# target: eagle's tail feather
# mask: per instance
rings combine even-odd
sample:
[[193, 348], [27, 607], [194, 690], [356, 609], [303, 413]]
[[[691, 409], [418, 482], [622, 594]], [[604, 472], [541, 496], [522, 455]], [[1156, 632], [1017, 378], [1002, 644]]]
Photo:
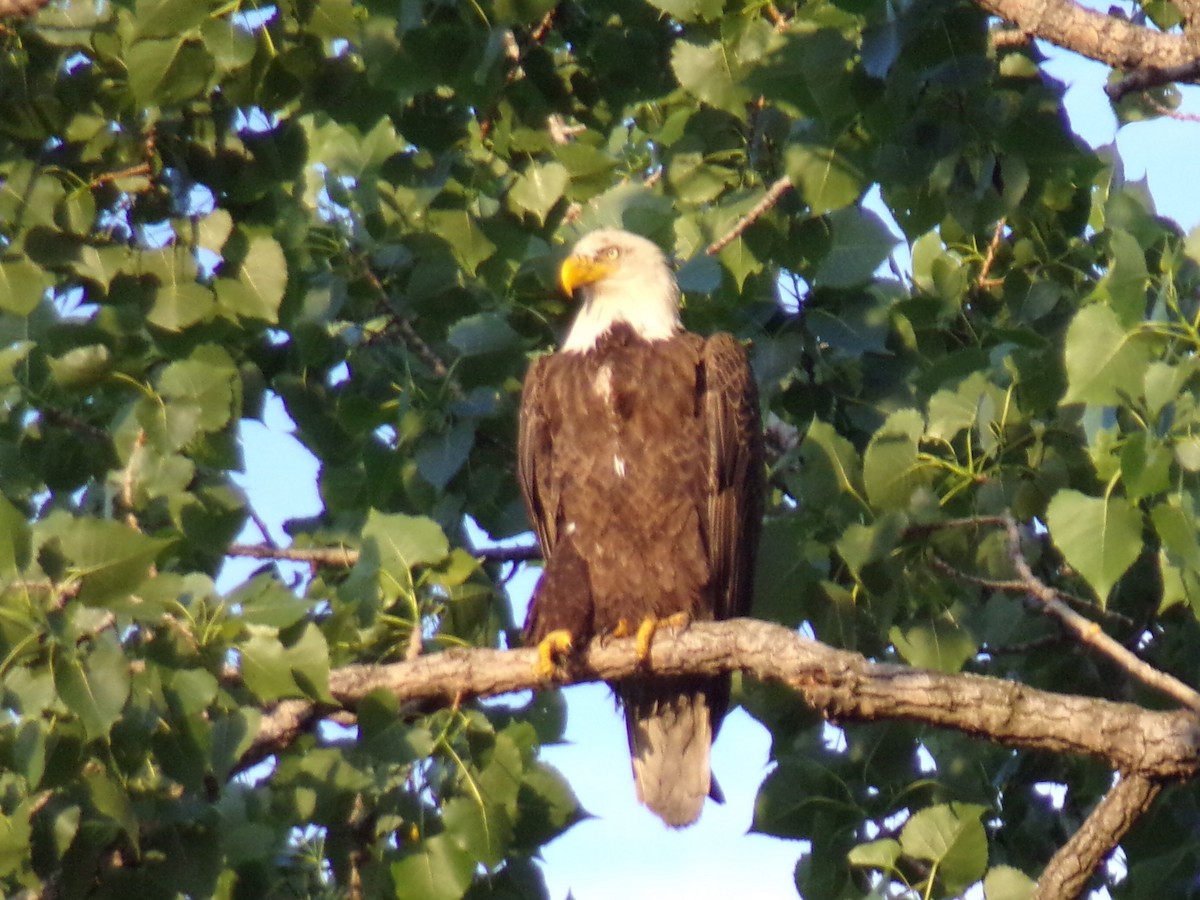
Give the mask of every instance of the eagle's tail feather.
[[710, 748], [713, 737], [712, 711], [704, 678], [657, 678], [652, 680], [633, 679], [616, 686], [624, 707], [634, 777], [638, 798], [668, 825], [677, 828], [689, 826], [699, 818], [706, 796], [723, 799], [710, 770]]

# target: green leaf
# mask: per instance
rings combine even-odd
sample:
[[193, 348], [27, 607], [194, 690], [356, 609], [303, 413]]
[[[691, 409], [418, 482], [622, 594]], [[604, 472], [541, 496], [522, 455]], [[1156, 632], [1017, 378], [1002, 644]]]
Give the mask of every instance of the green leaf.
[[676, 41], [671, 51], [671, 66], [680, 85], [699, 100], [741, 118], [746, 115], [746, 104], [751, 100], [751, 92], [740, 81], [740, 71], [729, 48], [720, 39], [704, 44], [698, 44], [683, 40]]
[[558, 162], [538, 163], [534, 162], [516, 180], [509, 192], [509, 200], [517, 209], [532, 214], [540, 226], [545, 223], [548, 214], [562, 196], [570, 180], [570, 176], [565, 166]]
[[28, 566], [31, 558], [31, 531], [25, 517], [4, 497], [0, 494], [0, 583], [17, 574]]
[[126, 790], [103, 771], [91, 771], [85, 777], [85, 784], [92, 803], [97, 813], [109, 819], [120, 827], [137, 851], [139, 847], [139, 826], [130, 796]]
[[258, 575], [243, 584], [227, 598], [230, 605], [241, 606], [241, 619], [250, 624], [271, 626], [277, 629], [287, 628], [304, 618], [309, 610], [309, 603], [282, 584], [273, 573]]
[[1162, 441], [1147, 432], [1139, 432], [1128, 436], [1120, 454], [1121, 476], [1127, 498], [1133, 502], [1166, 491], [1169, 486], [1173, 453]]
[[108, 347], [102, 344], [94, 344], [75, 348], [57, 358], [48, 360], [52, 377], [60, 387], [70, 390], [77, 390], [91, 388], [104, 379], [111, 370], [112, 355]]
[[848, 860], [851, 865], [879, 869], [885, 872], [890, 872], [896, 869], [896, 862], [901, 854], [900, 842], [890, 839], [881, 839], [858, 845], [852, 848], [848, 855]]
[[505, 807], [499, 804], [488, 802], [479, 803], [473, 798], [459, 796], [449, 799], [443, 806], [443, 821], [448, 835], [477, 861], [491, 867], [498, 865], [504, 858], [512, 838], [513, 823]]
[[193, 350], [189, 357], [172, 363], [164, 369], [158, 380], [157, 387], [164, 397], [174, 402], [168, 405], [194, 407], [196, 411], [196, 424], [205, 431], [216, 431], [224, 427], [233, 416], [234, 388], [238, 378], [238, 371], [228, 353], [218, 345], [204, 344]]
[[681, 266], [677, 274], [677, 282], [681, 290], [686, 294], [713, 294], [722, 286], [722, 276], [720, 264], [712, 257], [704, 253], [698, 253]]
[[1106, 306], [1097, 304], [1084, 307], [1076, 315], [1067, 332], [1065, 351], [1068, 389], [1062, 403], [1089, 403], [1101, 405], [1121, 405], [1129, 396], [1134, 396], [1143, 383], [1149, 360], [1149, 349], [1134, 331], [1128, 331], [1122, 326], [1113, 310]]
[[724, 4], [724, 0], [650, 0], [651, 4], [664, 12], [672, 18], [681, 22], [700, 20], [714, 21], [720, 17]]
[[911, 665], [951, 674], [961, 671], [963, 665], [974, 656], [978, 649], [978, 645], [971, 632], [946, 615], [904, 627], [894, 626], [889, 630], [889, 636], [903, 659]]
[[63, 514], [55, 514], [34, 526], [35, 542], [41, 548], [48, 540], [57, 539], [59, 550], [71, 565], [71, 574], [82, 582], [79, 597], [84, 603], [98, 605], [116, 599], [126, 599], [148, 576], [150, 566], [160, 551], [169, 544], [169, 540], [150, 538], [121, 522], [88, 518], [73, 519]]
[[810, 423], [800, 448], [800, 457], [802, 464], [801, 491], [807, 503], [826, 504], [832, 503], [839, 495], [859, 496], [863, 489], [861, 460], [852, 443], [840, 434], [829, 424], [814, 418]]
[[153, 304], [146, 321], [168, 331], [180, 331], [209, 317], [215, 306], [216, 300], [211, 289], [194, 281], [195, 273], [188, 266], [156, 266], [159, 283], [153, 294]]
[[863, 479], [870, 504], [877, 509], [908, 508], [914, 490], [929, 483], [928, 475], [919, 459], [918, 443], [924, 432], [924, 422], [917, 410], [905, 409], [892, 413], [871, 439], [864, 456]]
[[425, 215], [430, 230], [446, 241], [454, 251], [456, 259], [468, 274], [475, 275], [479, 265], [494, 255], [497, 249], [496, 245], [485, 235], [474, 218], [464, 210], [431, 210]]
[[125, 54], [130, 88], [139, 107], [148, 108], [171, 105], [196, 97], [206, 88], [213, 65], [212, 58], [199, 40], [178, 33], [167, 39], [149, 39], [137, 41]]
[[364, 543], [372, 543], [378, 550], [379, 563], [385, 568], [398, 567], [405, 569], [438, 563], [449, 554], [449, 543], [439, 525], [430, 518], [395, 514], [387, 514], [371, 509], [362, 532]]
[[55, 656], [53, 662], [55, 685], [63, 701], [82, 723], [89, 739], [105, 738], [120, 715], [129, 696], [131, 681], [128, 662], [113, 631], [104, 631], [94, 639], [90, 652], [81, 658], [63, 652]]
[[1144, 378], [1144, 395], [1150, 416], [1156, 416], [1169, 405], [1178, 399], [1181, 391], [1188, 380], [1196, 372], [1197, 360], [1187, 359], [1176, 364], [1172, 364], [1156, 360], [1150, 363], [1146, 370]]
[[214, 280], [218, 304], [241, 318], [254, 319], [273, 324], [278, 321], [278, 313], [288, 280], [287, 262], [282, 249], [276, 239], [263, 235], [257, 235], [251, 238], [241, 261], [236, 279], [223, 277]]
[[534, 762], [523, 774], [518, 793], [518, 814], [514, 829], [514, 841], [516, 846], [531, 852], [549, 842], [588, 815], [581, 807], [569, 783], [558, 770], [544, 763]]
[[315, 624], [310, 621], [290, 647], [284, 644], [275, 630], [261, 626], [248, 626], [249, 637], [239, 647], [242, 659], [241, 671], [247, 687], [263, 700], [270, 701], [290, 697], [304, 696], [323, 702], [333, 702], [328, 690], [329, 664], [328, 648], [324, 637]]
[[509, 324], [505, 316], [499, 313], [483, 312], [460, 319], [451, 327], [447, 337], [448, 342], [464, 356], [473, 356], [509, 350], [519, 346], [521, 337]]
[[247, 640], [237, 646], [241, 655], [241, 673], [247, 688], [261, 700], [269, 702], [289, 697], [300, 697], [303, 693], [292, 674], [290, 657], [274, 629], [257, 626], [251, 626]]
[[444, 490], [449, 482], [466, 462], [475, 443], [475, 425], [470, 421], [463, 420], [444, 433], [429, 435], [420, 442], [414, 456], [418, 472], [438, 491]]
[[469, 853], [461, 848], [448, 834], [442, 833], [421, 842], [391, 865], [391, 872], [397, 900], [459, 900], [470, 885], [474, 875], [475, 861]]
[[37, 308], [51, 283], [49, 273], [25, 257], [15, 260], [0, 262], [0, 311], [23, 317], [29, 315]]
[[259, 734], [261, 715], [259, 710], [252, 708], [241, 708], [227, 715], [217, 715], [213, 717], [210, 740], [211, 746], [210, 750], [212, 770], [217, 778], [222, 780], [226, 779]]
[[204, 4], [195, 3], [190, 0], [137, 0], [132, 18], [135, 25], [133, 37], [138, 40], [146, 38], [174, 38], [199, 25], [209, 17], [209, 8]]
[[886, 560], [898, 545], [904, 526], [904, 515], [894, 510], [882, 516], [870, 525], [854, 524], [849, 526], [835, 544], [838, 553], [856, 577], [861, 578], [868, 565]]
[[974, 372], [952, 389], [941, 389], [931, 397], [928, 406], [928, 436], [950, 442], [964, 429], [972, 428], [977, 422], [984, 399], [995, 390], [984, 372]]
[[1143, 549], [1141, 512], [1132, 504], [1122, 497], [1095, 498], [1071, 489], [1057, 491], [1047, 508], [1046, 521], [1052, 540], [1070, 564], [1090, 585], [1102, 605], [1106, 603], [1111, 589], [1137, 558]]
[[900, 844], [905, 855], [935, 864], [938, 878], [945, 886], [948, 893], [956, 896], [983, 876], [987, 866], [988, 853], [986, 832], [980, 819], [987, 807], [971, 804], [942, 804], [917, 811], [905, 824], [901, 832]]
[[829, 141], [814, 128], [806, 128], [793, 135], [784, 151], [784, 161], [786, 172], [802, 198], [814, 215], [822, 215], [851, 205], [857, 202], [869, 184], [869, 180], [857, 162], [841, 149], [836, 142]]
[[1115, 229], [1107, 234], [1111, 259], [1107, 271], [1092, 293], [1093, 297], [1106, 300], [1117, 315], [1121, 325], [1127, 328], [1133, 328], [1145, 317], [1147, 305], [1147, 290], [1149, 278], [1144, 252], [1136, 239], [1126, 231]]
[[882, 262], [887, 259], [897, 241], [888, 228], [875, 213], [854, 207], [833, 211], [827, 218], [832, 235], [829, 251], [816, 270], [812, 280], [814, 286], [834, 288], [855, 286], [869, 281]]
[[1018, 869], [1008, 866], [993, 866], [988, 870], [983, 882], [984, 897], [988, 900], [1032, 900], [1037, 884], [1028, 876]]

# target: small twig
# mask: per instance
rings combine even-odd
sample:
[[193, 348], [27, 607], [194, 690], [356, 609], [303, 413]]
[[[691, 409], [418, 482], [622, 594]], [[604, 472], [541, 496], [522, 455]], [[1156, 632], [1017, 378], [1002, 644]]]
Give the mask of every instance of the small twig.
[[995, 259], [1007, 221], [1005, 217], [1001, 217], [997, 222], [977, 279], [977, 284], [980, 288], [993, 287], [1003, 283], [1002, 279], [990, 279], [988, 276]]
[[247, 544], [233, 544], [225, 551], [228, 556], [245, 557], [268, 560], [283, 560], [336, 568], [350, 568], [358, 562], [359, 550], [343, 547], [312, 547], [308, 548], [282, 547], [266, 544], [253, 545]]
[[790, 176], [784, 175], [774, 182], [767, 191], [762, 200], [736, 222], [726, 234], [712, 242], [705, 250], [706, 255], [714, 256], [743, 234], [749, 226], [776, 205], [779, 201], [792, 187]]
[[68, 429], [88, 438], [105, 443], [111, 443], [112, 437], [107, 431], [91, 424], [76, 416], [53, 408], [43, 408], [40, 412], [43, 419], [46, 423]]
[[1129, 94], [1177, 82], [1194, 82], [1200, 75], [1200, 60], [1192, 60], [1175, 66], [1142, 68], [1131, 72], [1119, 81], [1106, 85], [1104, 91], [1113, 102], [1118, 102]]
[[1033, 900], [1061, 900], [1080, 896], [1097, 869], [1162, 790], [1163, 783], [1137, 773], [1122, 776], [1093, 809], [1079, 829], [1052, 857], [1038, 882]]
[[783, 31], [789, 23], [789, 18], [782, 13], [775, 5], [774, 3], [768, 2], [764, 9], [766, 15], [771, 21], [774, 26], [776, 31]]
[[1077, 613], [1060, 600], [1057, 592], [1039, 579], [1032, 571], [1021, 550], [1020, 535], [1016, 521], [1010, 516], [1006, 516], [1006, 528], [1008, 540], [1008, 554], [1029, 595], [1034, 598], [1070, 632], [1082, 643], [1095, 649], [1146, 685], [1176, 699], [1191, 710], [1200, 710], [1200, 694], [1181, 681], [1149, 665], [1103, 631], [1099, 625]]
[[416, 331], [410, 319], [392, 307], [391, 302], [386, 290], [375, 273], [368, 267], [364, 267], [364, 273], [368, 282], [377, 293], [381, 301], [393, 316], [393, 322], [408, 348], [431, 370], [435, 377], [443, 381], [447, 390], [455, 401], [460, 402], [466, 400], [466, 393], [449, 372], [449, 368]]
[[139, 176], [150, 176], [151, 168], [149, 163], [144, 162], [118, 171], [101, 173], [92, 178], [89, 184], [89, 188], [94, 188], [110, 182], [125, 178]]
[[1147, 97], [1143, 100], [1150, 106], [1162, 115], [1179, 121], [1190, 122], [1200, 122], [1200, 115], [1196, 114], [1182, 112], [1178, 110], [1168, 108], [1152, 97]]
[[[960, 581], [986, 589], [1005, 593], [1028, 594], [1028, 585], [1024, 580], [1008, 579], [996, 579], [972, 574], [959, 569], [940, 557], [931, 555], [931, 564], [944, 573]], [[1077, 610], [1082, 609], [1093, 615], [1132, 629], [1135, 624], [1132, 619], [1118, 612], [1102, 609], [1095, 604], [1082, 597], [1047, 586], [1058, 599]], [[904, 537], [911, 537], [906, 529]]]
[[267, 524], [252, 506], [247, 510], [251, 520], [258, 529], [266, 545], [273, 548], [278, 548], [278, 544], [271, 535]]
[[[237, 543], [231, 545], [226, 552], [229, 556], [245, 557], [268, 560], [285, 560], [335, 568], [350, 568], [356, 564], [360, 555], [358, 550], [346, 547], [312, 547], [306, 548], [282, 547], [266, 544], [245, 544]], [[469, 551], [473, 557], [489, 562], [521, 562], [541, 559], [540, 549], [535, 545], [517, 545], [492, 547]]]
[[418, 334], [409, 319], [405, 316], [397, 315], [394, 321], [397, 329], [401, 334], [410, 350], [433, 371], [434, 375], [445, 383], [447, 390], [453, 399], [460, 402], [467, 398], [463, 389], [451, 375], [447, 366], [441, 359]]

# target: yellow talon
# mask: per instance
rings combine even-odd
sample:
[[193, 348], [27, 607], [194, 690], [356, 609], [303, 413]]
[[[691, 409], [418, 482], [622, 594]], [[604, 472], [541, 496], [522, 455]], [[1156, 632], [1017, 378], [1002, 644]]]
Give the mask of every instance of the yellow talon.
[[560, 629], [549, 632], [538, 644], [537, 648], [538, 658], [534, 666], [534, 673], [540, 680], [548, 680], [552, 678], [558, 669], [558, 660], [566, 656], [572, 651], [574, 645], [572, 633], [565, 629]]
[[660, 628], [673, 628], [682, 629], [687, 627], [690, 623], [691, 617], [687, 612], [679, 612], [662, 619], [652, 616], [648, 616], [643, 619], [636, 632], [636, 649], [638, 660], [642, 663], [648, 661], [654, 636]]
[[602, 642], [606, 644], [608, 640], [612, 640], [627, 637], [634, 633], [628, 619], [620, 618], [614, 628], [606, 634], [602, 636]]

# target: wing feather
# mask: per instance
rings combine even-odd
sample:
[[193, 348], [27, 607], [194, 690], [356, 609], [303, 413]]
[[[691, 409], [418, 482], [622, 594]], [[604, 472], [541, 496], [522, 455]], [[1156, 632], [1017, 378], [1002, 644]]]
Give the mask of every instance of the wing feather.
[[745, 352], [733, 336], [722, 332], [706, 340], [701, 358], [705, 374], [703, 404], [709, 451], [706, 530], [715, 619], [747, 615], [750, 611], [757, 546], [761, 530], [763, 507], [763, 441], [757, 388]]
[[553, 414], [549, 403], [552, 393], [549, 377], [551, 370], [551, 357], [540, 357], [531, 364], [523, 386], [518, 435], [518, 476], [529, 519], [535, 530], [543, 555], [549, 557], [557, 538], [557, 515], [560, 487], [552, 476], [551, 455], [553, 451]]

